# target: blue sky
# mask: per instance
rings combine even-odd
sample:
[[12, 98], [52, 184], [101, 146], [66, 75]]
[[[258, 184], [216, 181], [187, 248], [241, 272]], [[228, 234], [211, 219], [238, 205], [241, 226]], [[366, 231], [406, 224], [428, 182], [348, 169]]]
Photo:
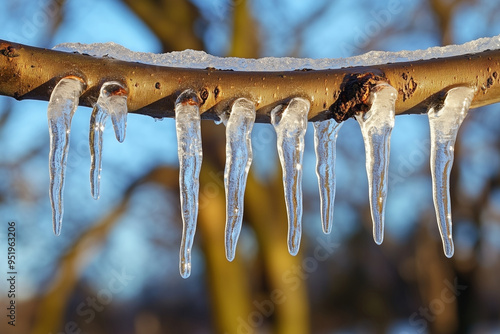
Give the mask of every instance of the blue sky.
[[[21, 229], [25, 270], [40, 273], [41, 281], [49, 276], [56, 263], [35, 256], [42, 250], [59, 254], [87, 227], [85, 223], [96, 219], [113, 205], [128, 182], [159, 163], [177, 165], [177, 160], [173, 119], [158, 122], [145, 116], [129, 115], [126, 141], [122, 144], [116, 143], [109, 123], [104, 140], [103, 167], [100, 201], [95, 202], [90, 195], [89, 184], [88, 121], [91, 109], [79, 107], [73, 121], [66, 189], [66, 218], [62, 236], [56, 239], [52, 234], [47, 190], [48, 184], [47, 157], [48, 151], [48, 137], [45, 111], [48, 103], [35, 101], [14, 102], [8, 98], [0, 98], [0, 105], [13, 104], [13, 115], [0, 137], [3, 146], [0, 161], [10, 161], [42, 143], [43, 158], [31, 160], [22, 172], [31, 174], [28, 187], [44, 199], [13, 202], [0, 208], [1, 215], [22, 222]], [[369, 40], [382, 38], [381, 29], [395, 21], [397, 27], [406, 27], [409, 15], [420, 2], [375, 4], [372, 10], [361, 11], [355, 1], [339, 1], [329, 8], [327, 13], [298, 33], [293, 27], [315, 8], [301, 1], [292, 1], [278, 11], [268, 1], [254, 1], [253, 10], [262, 14], [259, 18], [266, 40], [262, 56], [285, 56], [293, 50], [291, 41], [300, 38], [303, 44], [299, 56], [316, 58], [349, 56], [360, 53]], [[9, 10], [0, 10], [0, 38], [37, 46], [50, 47], [63, 42], [95, 43], [112, 41], [135, 51], [160, 52], [161, 44], [141, 21], [119, 2], [113, 0], [91, 1], [67, 0], [65, 20], [52, 40], [48, 38], [49, 14], [42, 7], [43, 1], [35, 3], [25, 0], [2, 6]], [[161, 267], [149, 267], [143, 260], [148, 253], [149, 240], [140, 233], [143, 228], [158, 228], [154, 222], [139, 222], [151, 211], [159, 217], [176, 213], [177, 205], [164, 208], [148, 207], [148, 213], [135, 208], [123, 221], [112, 235], [105, 250], [90, 266], [86, 274], [97, 286], [105, 273], [98, 270], [103, 261], [115, 266], [119, 258], [126, 257], [136, 272], [144, 275], [144, 281], [136, 280], [137, 292], [147, 278], [162, 276], [178, 283], [176, 251], [166, 257]], [[358, 125], [352, 119], [340, 131], [338, 147], [351, 148], [360, 153], [353, 156], [340, 155], [337, 161], [338, 184], [337, 223], [338, 235], [346, 237], [362, 227], [342, 198], [344, 193], [368, 202], [363, 152], [363, 144]], [[386, 236], [402, 243], [411, 234], [420, 212], [432, 206], [430, 195], [430, 178], [412, 171], [390, 189], [387, 211]], [[405, 164], [417, 155], [422, 155], [417, 167], [428, 165], [428, 153], [418, 145], [428, 138], [427, 119], [423, 116], [397, 116], [392, 142], [391, 169], [396, 175]], [[407, 33], [405, 38], [382, 39], [377, 45], [387, 51], [411, 50], [439, 45], [428, 18], [416, 17], [417, 24], [422, 30]], [[459, 42], [500, 33], [499, 23], [490, 26], [475, 13], [459, 12], [455, 39]], [[207, 51], [219, 55], [224, 55], [230, 36], [230, 26], [222, 15], [209, 23], [205, 38], [215, 38], [209, 41]], [[309, 127], [306, 142], [306, 160], [304, 164], [304, 189], [307, 196], [317, 196], [312, 149], [312, 128]], [[276, 152], [264, 150], [256, 153], [254, 162], [263, 174], [274, 169]], [[163, 199], [166, 195], [154, 189], [147, 189], [142, 198], [133, 199], [144, 205], [159, 197]], [[314, 222], [305, 227], [306, 233], [315, 235], [320, 233], [319, 211], [306, 217]], [[222, 2], [203, 2], [209, 12], [226, 14], [227, 10]], [[457, 243], [468, 245], [470, 224], [458, 228]], [[24, 278], [26, 297], [37, 290], [40, 282], [30, 281], [27, 274]], [[180, 227], [172, 226], [169, 244], [176, 249], [180, 238]], [[203, 264], [195, 252], [194, 275], [201, 272]], [[487, 232], [496, 243], [497, 230], [490, 228]], [[467, 139], [471, 146], [477, 138], [474, 131]], [[474, 163], [470, 168], [476, 168], [487, 174], [491, 172]], [[482, 181], [472, 177], [470, 184]], [[494, 167], [500, 163], [495, 157]], [[476, 188], [472, 184], [470, 193]]]

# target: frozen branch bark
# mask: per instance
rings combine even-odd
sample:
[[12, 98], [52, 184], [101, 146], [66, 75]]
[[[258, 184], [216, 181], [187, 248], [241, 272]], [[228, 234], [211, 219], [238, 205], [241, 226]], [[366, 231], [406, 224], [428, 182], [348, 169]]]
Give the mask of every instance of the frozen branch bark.
[[[477, 89], [471, 108], [500, 102], [500, 50], [490, 50], [472, 54], [426, 60], [326, 70], [302, 70], [279, 72], [248, 72], [212, 69], [193, 69], [156, 66], [38, 48], [0, 40], [0, 95], [10, 96], [19, 100], [26, 99], [48, 100], [53, 89], [60, 79], [69, 75], [79, 76], [87, 85], [80, 99], [80, 105], [92, 106], [98, 98], [100, 85], [109, 80], [123, 82], [129, 92], [128, 105], [129, 112], [158, 117], [173, 117], [175, 98], [186, 89], [193, 89], [201, 99], [200, 111], [202, 119], [218, 119], [218, 114], [229, 107], [234, 100], [240, 97], [248, 98], [256, 103], [256, 122], [270, 122], [270, 112], [276, 106], [287, 102], [294, 97], [304, 97], [311, 101], [309, 120], [333, 119], [342, 120], [351, 115], [345, 112], [357, 104], [357, 110], [367, 109], [369, 90], [379, 80], [386, 81], [398, 91], [396, 103], [396, 114], [409, 113], [425, 113], [432, 104], [441, 102], [447, 90], [457, 86], [468, 86]], [[365, 84], [365, 90], [359, 88]]]

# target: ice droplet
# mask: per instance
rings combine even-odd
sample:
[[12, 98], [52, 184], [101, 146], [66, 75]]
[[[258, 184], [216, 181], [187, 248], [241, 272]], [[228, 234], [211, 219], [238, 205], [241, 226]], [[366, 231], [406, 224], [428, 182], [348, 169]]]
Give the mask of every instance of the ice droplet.
[[454, 157], [454, 147], [458, 131], [467, 114], [475, 92], [473, 88], [465, 87], [457, 87], [449, 90], [446, 95], [443, 105], [437, 111], [435, 107], [430, 108], [428, 114], [430, 129], [431, 146], [430, 159], [430, 165], [432, 178], [433, 198], [439, 230], [441, 235], [445, 255], [449, 258], [453, 256], [454, 252], [454, 246], [452, 236], [451, 204], [450, 199], [449, 179]]
[[230, 261], [234, 260], [237, 242], [241, 229], [243, 216], [244, 202], [244, 195], [248, 173], [252, 162], [252, 156], [251, 133], [255, 120], [255, 106], [253, 102], [245, 98], [239, 98], [233, 103], [228, 120], [222, 120], [226, 125], [226, 160], [224, 176], [224, 181], [226, 197], [226, 213], [225, 244], [226, 258]]
[[280, 117], [277, 115], [280, 109], [274, 108], [271, 113], [271, 122], [275, 129], [277, 136], [277, 147], [278, 153], [282, 167], [285, 198], [286, 207], [288, 216], [288, 249], [291, 255], [296, 255], [299, 249], [302, 229], [301, 223], [302, 217], [302, 168], [297, 168], [297, 166], [302, 166], [304, 147], [304, 138], [307, 127], [307, 117], [310, 107], [310, 102], [302, 98], [293, 98], [288, 105]]
[[374, 241], [378, 244], [383, 243], [384, 233], [384, 226], [385, 208], [388, 186], [388, 172], [390, 149], [390, 140], [391, 134], [395, 121], [395, 103], [397, 96], [397, 90], [388, 84], [384, 83], [374, 86], [370, 95], [372, 104], [369, 110], [365, 113], [359, 113], [355, 116], [360, 126], [363, 137], [365, 147], [366, 163], [366, 168], [369, 187], [369, 194], [370, 207], [373, 224], [373, 233]]
[[191, 253], [196, 227], [198, 212], [199, 178], [202, 160], [202, 148], [200, 119], [198, 98], [196, 94], [193, 90], [188, 89], [180, 94], [176, 101], [175, 108], [175, 120], [178, 146], [179, 168], [180, 198], [183, 229], [180, 251], [180, 273], [183, 278], [189, 277], [191, 270]]
[[91, 193], [94, 199], [98, 199], [100, 195], [100, 178], [102, 158], [102, 150], [103, 134], [107, 117], [111, 114], [116, 137], [119, 142], [123, 142], [125, 134], [127, 111], [127, 94], [125, 88], [121, 83], [114, 81], [104, 83], [101, 87], [98, 99], [94, 106], [90, 120], [89, 143], [91, 158], [90, 179], [91, 189]]
[[79, 98], [84, 88], [84, 83], [78, 77], [65, 77], [58, 82], [51, 94], [47, 113], [50, 139], [49, 164], [49, 173], [50, 177], [49, 194], [51, 204], [53, 228], [55, 235], [60, 235], [61, 231], [64, 208], [63, 207], [63, 194], [68, 151], [69, 148], [71, 123], [73, 115], [78, 105]]
[[325, 121], [313, 123], [314, 129], [314, 142], [316, 157], [316, 172], [318, 180], [320, 199], [321, 215], [323, 232], [327, 234], [331, 232], [333, 219], [335, 192], [336, 192], [335, 177], [336, 142], [340, 128], [343, 123], [338, 123], [333, 119]]

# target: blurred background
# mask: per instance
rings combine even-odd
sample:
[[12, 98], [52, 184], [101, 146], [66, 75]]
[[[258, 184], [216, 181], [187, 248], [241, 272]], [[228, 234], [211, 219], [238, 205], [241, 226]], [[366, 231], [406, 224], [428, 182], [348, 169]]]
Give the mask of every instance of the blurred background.
[[[500, 333], [500, 223], [500, 123], [495, 121], [497, 105], [472, 110], [463, 125], [457, 141], [451, 191], [454, 222], [455, 256], [448, 260], [443, 254], [431, 198], [428, 122], [425, 115], [398, 116], [393, 134], [384, 244], [377, 246], [372, 239], [363, 143], [358, 124], [349, 119], [340, 131], [337, 149], [337, 188], [333, 232], [325, 236], [321, 230], [312, 128], [308, 128], [304, 161], [304, 235], [298, 257], [288, 255], [286, 243], [286, 214], [274, 132], [270, 124], [256, 124], [253, 133], [254, 159], [246, 191], [244, 224], [235, 260], [229, 264], [224, 255], [225, 203], [223, 185], [225, 127], [208, 121], [202, 123], [204, 156], [201, 178], [198, 229], [194, 245], [192, 277], [184, 281], [178, 273], [178, 252], [181, 234], [175, 130], [172, 118], [161, 121], [130, 113], [125, 143], [116, 142], [110, 123], [105, 134], [100, 200], [96, 201], [90, 196], [88, 132], [90, 108], [79, 107], [73, 119], [65, 193], [65, 212], [62, 236], [53, 236], [48, 191], [48, 136], [46, 114], [47, 102], [16, 100], [0, 97], [0, 182], [1, 252], [6, 252], [7, 220], [17, 223], [17, 327], [11, 328], [2, 314], [0, 333], [122, 333], [126, 334], [197, 333]], [[372, 50], [413, 50], [500, 35], [500, 3], [486, 0], [353, 1], [245, 0], [87, 0], [0, 1], [1, 39], [49, 48], [63, 42], [114, 42], [136, 51], [159, 53], [187, 49], [204, 50], [214, 55], [243, 57], [284, 56], [320, 58], [348, 57]], [[0, 256], [2, 270], [0, 304], [7, 305], [6, 256]]]

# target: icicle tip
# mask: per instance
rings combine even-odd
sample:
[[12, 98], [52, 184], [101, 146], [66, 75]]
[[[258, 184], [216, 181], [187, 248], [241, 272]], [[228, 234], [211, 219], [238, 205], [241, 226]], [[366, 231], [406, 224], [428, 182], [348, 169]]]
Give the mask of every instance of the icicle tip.
[[59, 220], [53, 222], [53, 231], [55, 236], [60, 236], [62, 228], [62, 220], [60, 217]]
[[183, 279], [186, 279], [190, 277], [191, 271], [191, 263], [189, 262], [181, 262], [180, 265], [180, 274]]
[[443, 247], [444, 253], [447, 258], [452, 258], [454, 254], [454, 244], [452, 239], [451, 238], [448, 240], [443, 240]]

